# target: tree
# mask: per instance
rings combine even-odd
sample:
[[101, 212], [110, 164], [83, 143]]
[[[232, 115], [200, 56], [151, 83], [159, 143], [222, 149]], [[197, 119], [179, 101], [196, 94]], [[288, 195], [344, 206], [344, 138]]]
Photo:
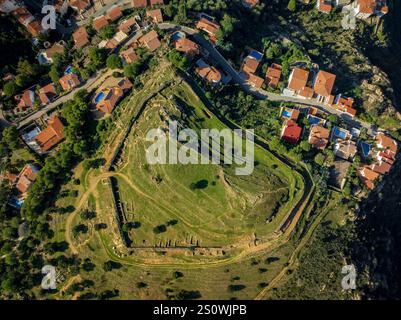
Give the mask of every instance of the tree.
[[296, 0], [290, 0], [287, 7], [288, 9], [289, 10], [293, 12], [296, 10], [296, 5], [297, 7]]
[[315, 156], [314, 160], [317, 165], [322, 166], [324, 165], [325, 159], [324, 155], [320, 153], [319, 153]]
[[18, 91], [18, 86], [15, 81], [10, 81], [6, 83], [5, 84], [3, 88], [4, 94], [8, 97], [14, 96]]
[[302, 141], [300, 144], [301, 149], [306, 152], [309, 152], [311, 149], [311, 145], [306, 141]]
[[115, 28], [111, 25], [109, 25], [103, 28], [99, 31], [99, 37], [103, 40], [111, 39], [114, 36], [115, 32]]
[[132, 79], [136, 78], [141, 72], [142, 70], [142, 62], [140, 61], [135, 61], [134, 63], [125, 65], [124, 68], [124, 75], [129, 78]]
[[6, 128], [3, 130], [3, 135], [2, 142], [6, 144], [8, 147], [8, 148], [12, 150], [17, 148], [19, 145], [19, 134], [18, 130], [15, 126], [11, 126]]
[[106, 55], [106, 51], [103, 49], [99, 49], [95, 47], [91, 47], [89, 50], [89, 57], [95, 69], [97, 69], [103, 65], [105, 63], [107, 54]]
[[167, 57], [172, 64], [179, 69], [184, 70], [184, 71], [189, 67], [187, 58], [175, 49], [174, 49], [169, 52]]
[[116, 54], [112, 54], [107, 58], [106, 63], [107, 68], [112, 69], [120, 69], [122, 67], [122, 63], [120, 57]]

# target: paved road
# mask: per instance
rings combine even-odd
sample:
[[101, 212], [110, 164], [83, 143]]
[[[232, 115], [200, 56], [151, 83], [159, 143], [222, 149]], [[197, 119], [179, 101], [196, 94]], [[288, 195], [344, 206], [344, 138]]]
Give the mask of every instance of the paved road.
[[108, 75], [108, 72], [105, 73], [104, 70], [99, 71], [92, 77], [83, 85], [58, 98], [58, 99], [49, 104], [45, 107], [34, 113], [28, 116], [22, 120], [18, 122], [17, 128], [20, 129], [24, 127], [38, 119], [50, 111], [54, 110], [55, 108], [73, 98], [74, 94], [80, 90], [89, 88], [99, 80], [104, 77]]
[[210, 57], [223, 69], [225, 73], [229, 74], [235, 82], [239, 84], [243, 90], [261, 99], [266, 99], [270, 101], [281, 102], [289, 102], [304, 105], [313, 106], [324, 112], [337, 115], [350, 126], [358, 128], [365, 128], [370, 135], [378, 129], [373, 125], [353, 118], [333, 108], [314, 99], [306, 99], [291, 97], [269, 92], [261, 89], [254, 88], [248, 84], [244, 78], [232, 66], [221, 54], [215, 47], [215, 46], [204, 38], [199, 32], [194, 29], [169, 23], [163, 23], [158, 25], [160, 29], [169, 30], [180, 30], [192, 36], [199, 45], [208, 52]]

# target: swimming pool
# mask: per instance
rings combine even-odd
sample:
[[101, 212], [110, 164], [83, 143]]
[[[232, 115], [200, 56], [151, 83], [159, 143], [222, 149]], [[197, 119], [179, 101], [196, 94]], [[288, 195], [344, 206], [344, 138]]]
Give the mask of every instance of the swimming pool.
[[362, 151], [362, 153], [364, 157], [368, 157], [370, 153], [371, 149], [371, 147], [368, 143], [364, 142], [361, 142], [360, 144]]
[[346, 132], [342, 131], [341, 130], [340, 128], [336, 127], [335, 132], [335, 136], [336, 136], [342, 139], [346, 139], [347, 135]]
[[69, 74], [73, 73], [73, 69], [72, 66], [68, 66], [65, 70], [64, 74]]
[[252, 50], [249, 54], [249, 56], [257, 60], [258, 61], [262, 60], [263, 56], [264, 55], [259, 52], [254, 50]]
[[320, 124], [322, 121], [323, 120], [319, 118], [314, 116], [309, 115], [308, 118], [309, 124], [311, 125]]
[[104, 92], [100, 92], [95, 98], [95, 103], [98, 104], [103, 98], [105, 94]]
[[180, 39], [185, 37], [185, 34], [182, 32], [176, 31], [178, 32], [176, 32], [171, 36], [171, 40], [174, 42]]
[[292, 117], [292, 113], [287, 110], [285, 110], [282, 112], [282, 116], [287, 118], [291, 118]]
[[12, 198], [9, 202], [10, 205], [15, 208], [20, 209], [21, 209], [22, 206], [24, 202], [24, 200], [15, 198]]

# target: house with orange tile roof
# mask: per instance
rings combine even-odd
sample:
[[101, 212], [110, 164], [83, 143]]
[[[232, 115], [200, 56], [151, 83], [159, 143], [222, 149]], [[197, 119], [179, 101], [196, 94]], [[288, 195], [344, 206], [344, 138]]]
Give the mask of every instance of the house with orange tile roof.
[[254, 7], [258, 4], [259, 4], [259, 0], [242, 0], [242, 2], [243, 6], [249, 9], [253, 8]]
[[164, 22], [163, 21], [163, 17], [161, 9], [153, 9], [155, 10], [150, 10], [146, 11], [146, 17], [149, 17], [152, 21], [152, 22], [156, 24]]
[[275, 64], [273, 63], [270, 67], [268, 67], [266, 74], [266, 81], [269, 87], [273, 88], [277, 88], [278, 85], [280, 81], [282, 70], [282, 66], [277, 64]]
[[281, 134], [281, 139], [289, 143], [293, 144], [297, 144], [299, 141], [301, 137], [302, 132], [302, 128], [296, 124], [297, 123], [292, 120], [286, 120], [282, 129]]
[[200, 59], [196, 62], [197, 66], [195, 70], [195, 71], [201, 78], [214, 86], [220, 83], [222, 76], [219, 70], [213, 66], [211, 66], [204, 61], [203, 59]]
[[126, 50], [121, 52], [120, 55], [124, 62], [128, 64], [130, 64], [138, 60], [139, 58], [134, 49], [134, 48], [131, 47]]
[[49, 151], [64, 139], [64, 135], [62, 131], [64, 127], [60, 119], [56, 116], [53, 116], [49, 119], [47, 128], [42, 131], [35, 137], [35, 141], [40, 149], [41, 153], [45, 153]]
[[91, 4], [90, 0], [69, 0], [69, 6], [80, 14], [84, 13], [91, 5]]
[[51, 102], [58, 96], [55, 85], [52, 83], [49, 84], [39, 89], [39, 99], [41, 103], [42, 106], [49, 104]]
[[287, 119], [292, 119], [290, 120], [296, 121], [298, 118], [300, 114], [299, 110], [294, 108], [284, 107], [282, 107], [280, 111], [280, 117]]
[[35, 19], [35, 18], [28, 10], [27, 8], [19, 6], [19, 7], [11, 12], [11, 13], [18, 21], [21, 25], [23, 25], [30, 34], [35, 37], [42, 33], [46, 32], [47, 31], [42, 28], [41, 23]]
[[65, 75], [59, 79], [59, 82], [61, 86], [64, 91], [69, 91], [79, 86], [81, 83], [77, 75], [73, 73], [70, 73]]
[[127, 77], [118, 82], [117, 86], [107, 88], [102, 92], [104, 97], [97, 102], [96, 107], [98, 109], [102, 112], [106, 114], [111, 114], [114, 109], [118, 103], [124, 96], [132, 87], [132, 84]]
[[50, 47], [46, 49], [41, 51], [38, 55], [37, 58], [40, 64], [46, 64], [53, 63], [53, 59], [56, 54], [63, 55], [64, 53], [64, 47], [65, 43], [63, 41], [59, 41], [61, 42], [55, 43]]
[[309, 136], [308, 141], [313, 147], [322, 150], [324, 150], [329, 142], [330, 134], [330, 130], [323, 127], [324, 126], [316, 125], [312, 125], [311, 127]]
[[99, 31], [105, 27], [109, 25], [109, 21], [107, 20], [106, 16], [103, 15], [98, 17], [93, 20], [93, 28], [97, 31]]
[[35, 90], [29, 89], [24, 91], [22, 95], [18, 95], [14, 97], [18, 102], [17, 107], [13, 110], [17, 113], [23, 112], [29, 109], [34, 107], [36, 99], [36, 95], [34, 91]]
[[317, 0], [317, 9], [321, 12], [326, 13], [330, 13], [332, 11], [333, 7], [332, 0]]
[[121, 22], [118, 28], [118, 30], [128, 34], [133, 31], [140, 29], [135, 17], [131, 17]]
[[180, 38], [174, 43], [176, 51], [182, 52], [189, 56], [193, 56], [198, 55], [200, 54], [200, 50], [198, 44], [186, 38]]
[[360, 168], [357, 170], [357, 174], [361, 180], [364, 185], [369, 189], [371, 190], [374, 189], [374, 181], [379, 178], [380, 175], [372, 170], [367, 166], [363, 166], [365, 167]]
[[259, 61], [249, 56], [247, 56], [244, 60], [242, 65], [241, 70], [245, 72], [246, 73], [255, 73], [259, 65]]
[[89, 43], [89, 36], [87, 32], [85, 27], [81, 26], [73, 33], [74, 47], [74, 48], [79, 49], [83, 48], [85, 46]]
[[138, 39], [138, 42], [142, 45], [146, 47], [152, 52], [158, 49], [161, 45], [161, 43], [158, 37], [158, 35], [156, 31], [152, 30]]
[[246, 77], [247, 81], [252, 87], [257, 88], [262, 88], [262, 87], [264, 83], [264, 79], [252, 73], [246, 73]]
[[336, 109], [353, 117], [355, 116], [357, 112], [356, 109], [353, 108], [354, 100], [355, 99], [349, 98], [345, 98], [340, 94], [335, 97], [332, 107]]
[[314, 91], [317, 96], [317, 98], [320, 102], [329, 103], [334, 101], [334, 96], [332, 96], [332, 92], [334, 85], [336, 77], [336, 75], [330, 73], [325, 71], [320, 70], [314, 80]]
[[396, 141], [390, 137], [381, 132], [379, 132], [376, 136], [376, 144], [378, 148], [385, 150], [389, 150], [395, 156], [396, 152], [397, 154], [398, 145]]
[[355, 142], [351, 140], [341, 139], [337, 139], [334, 146], [333, 150], [335, 155], [345, 160], [350, 160], [351, 162], [354, 158], [357, 152], [357, 146]]
[[162, 5], [164, 4], [164, 0], [150, 0], [150, 4], [151, 6], [156, 5]]
[[354, 3], [354, 9], [356, 14], [355, 16], [360, 19], [366, 19], [373, 15], [377, 15], [377, 16], [381, 17], [385, 15], [389, 12], [389, 8], [386, 0], [356, 0]]
[[115, 5], [106, 12], [106, 17], [109, 21], [113, 22], [117, 20], [123, 16], [122, 10], [120, 6], [117, 6]]
[[214, 42], [216, 41], [217, 32], [220, 30], [220, 25], [203, 17], [197, 22], [196, 27], [199, 30], [201, 30], [208, 34], [211, 40]]
[[370, 166], [371, 170], [372, 170], [377, 173], [383, 175], [389, 172], [390, 172], [392, 166], [393, 165], [387, 162], [383, 161], [378, 160], [380, 161], [378, 161], [374, 163]]
[[144, 8], [148, 6], [148, 0], [132, 0], [132, 7], [135, 8]]
[[291, 73], [288, 81], [288, 85], [287, 88], [294, 93], [297, 94], [303, 89], [304, 89], [308, 81], [309, 76], [309, 72], [303, 69], [298, 68], [294, 68]]
[[22, 170], [18, 176], [17, 179], [16, 184], [16, 188], [21, 194], [21, 198], [25, 198], [28, 192], [33, 184], [36, 180], [39, 170], [32, 164], [27, 164]]

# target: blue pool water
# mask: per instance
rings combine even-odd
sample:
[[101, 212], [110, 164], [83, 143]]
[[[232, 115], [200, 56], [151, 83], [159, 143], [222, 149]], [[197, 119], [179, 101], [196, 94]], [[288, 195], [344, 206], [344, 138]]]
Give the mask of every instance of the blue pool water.
[[336, 128], [335, 131], [335, 136], [336, 136], [342, 139], [345, 139], [347, 135], [346, 134], [346, 133], [342, 131], [338, 128]]
[[292, 114], [292, 113], [287, 110], [285, 110], [282, 112], [282, 116], [287, 118], [291, 118]]
[[311, 125], [320, 124], [321, 120], [320, 118], [312, 116], [310, 116], [309, 115], [308, 120], [310, 124]]
[[72, 66], [68, 66], [65, 70], [64, 74], [65, 72], [65, 74], [69, 74], [73, 73], [73, 69]]
[[371, 147], [368, 143], [364, 142], [361, 142], [361, 146], [362, 152], [364, 157], [368, 157], [371, 149]]
[[9, 202], [10, 205], [18, 209], [22, 209], [21, 208], [24, 202], [23, 200], [20, 200], [16, 198], [12, 198]]
[[171, 40], [174, 41], [176, 41], [180, 39], [181, 38], [185, 37], [185, 35], [181, 32], [177, 31], [179, 32], [175, 32], [171, 37]]
[[262, 54], [256, 51], [252, 50], [249, 54], [249, 56], [259, 61], [262, 60], [263, 56]]
[[104, 96], [105, 95], [104, 92], [101, 92], [96, 96], [95, 101], [96, 104], [99, 103]]

